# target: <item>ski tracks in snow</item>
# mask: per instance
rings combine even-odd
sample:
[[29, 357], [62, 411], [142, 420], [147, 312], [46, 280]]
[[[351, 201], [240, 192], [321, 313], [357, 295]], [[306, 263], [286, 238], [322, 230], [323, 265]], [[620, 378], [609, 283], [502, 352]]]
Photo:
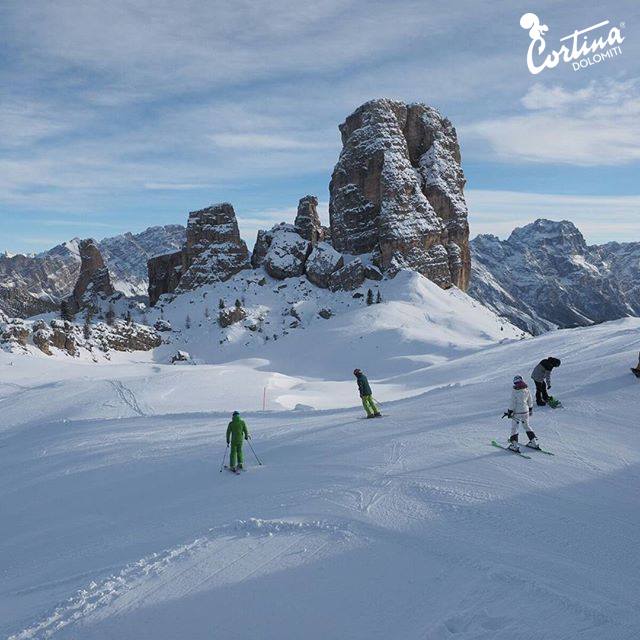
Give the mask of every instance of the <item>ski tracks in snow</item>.
[[227, 584], [238, 583], [253, 577], [314, 561], [323, 554], [336, 554], [359, 543], [351, 527], [320, 521], [250, 520], [212, 530], [191, 542], [148, 556], [128, 565], [118, 573], [100, 581], [93, 581], [41, 620], [10, 636], [7, 640], [45, 640], [73, 625], [90, 623], [115, 615], [122, 615], [142, 607], [171, 599], [180, 598], [204, 590], [212, 590]]
[[122, 382], [118, 380], [108, 380], [109, 384], [112, 386], [121, 402], [132, 410], [138, 416], [143, 417], [147, 415], [141, 406], [134, 392]]

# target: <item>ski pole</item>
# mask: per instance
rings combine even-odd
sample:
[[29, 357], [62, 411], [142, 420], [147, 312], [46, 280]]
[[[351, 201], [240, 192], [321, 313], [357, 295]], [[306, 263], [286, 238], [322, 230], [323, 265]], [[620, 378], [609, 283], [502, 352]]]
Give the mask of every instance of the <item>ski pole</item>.
[[229, 449], [229, 445], [228, 442], [224, 452], [222, 461], [221, 466], [219, 471], [222, 472], [223, 470], [226, 457], [228, 449]]
[[258, 457], [251, 443], [251, 439], [247, 439], [247, 441], [259, 465], [262, 466], [262, 463]]

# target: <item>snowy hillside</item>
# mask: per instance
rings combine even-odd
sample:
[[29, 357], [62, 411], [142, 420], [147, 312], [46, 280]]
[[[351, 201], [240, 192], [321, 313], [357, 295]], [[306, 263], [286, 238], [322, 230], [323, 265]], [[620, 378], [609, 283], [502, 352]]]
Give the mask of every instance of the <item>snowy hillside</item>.
[[[193, 292], [186, 292], [147, 312], [149, 323], [161, 318], [170, 322], [175, 331], [167, 337], [170, 343], [155, 351], [154, 357], [159, 362], [167, 362], [177, 349], [188, 351], [196, 361], [216, 363], [248, 358], [262, 358], [278, 371], [303, 375], [323, 377], [341, 369], [351, 371], [354, 360], [367, 369], [382, 360], [389, 372], [403, 372], [415, 366], [415, 361], [425, 365], [490, 344], [500, 339], [519, 339], [523, 333], [457, 289], [443, 290], [420, 274], [404, 270], [392, 280], [368, 281], [354, 291], [331, 291], [313, 286], [304, 276], [279, 281], [264, 275], [262, 269], [251, 272], [244, 271], [225, 282], [206, 285]], [[239, 300], [246, 315], [245, 319], [222, 329], [218, 323], [219, 304], [221, 300], [230, 308]], [[375, 299], [380, 292], [382, 303], [366, 306], [366, 296], [370, 289]], [[285, 338], [287, 343], [282, 348], [279, 341]]]
[[[215, 365], [173, 366], [151, 362], [147, 354], [122, 354], [111, 365], [0, 353], [0, 501], [4, 522], [0, 546], [0, 633], [14, 640], [45, 637], [94, 639], [327, 638], [531, 639], [630, 640], [640, 634], [640, 556], [634, 551], [640, 519], [636, 506], [640, 480], [640, 446], [637, 438], [638, 382], [627, 369], [638, 359], [640, 321], [631, 319], [492, 345], [495, 329], [479, 306], [473, 326], [461, 327], [429, 287], [414, 286], [413, 293], [438, 322], [390, 333], [384, 324], [409, 308], [383, 291], [388, 302], [345, 312], [387, 344], [365, 366], [386, 418], [366, 422], [348, 371], [367, 353], [342, 340], [342, 353], [313, 362], [330, 345], [331, 330], [344, 334], [339, 317], [299, 331], [309, 339], [279, 340], [283, 352], [264, 356], [270, 362], [238, 361]], [[532, 452], [529, 461], [489, 446], [491, 438], [506, 440], [508, 426], [499, 418], [508, 401], [513, 374], [528, 375], [540, 358], [552, 354], [563, 359], [552, 386], [567, 408], [536, 410], [532, 422], [541, 442], [555, 457]], [[218, 471], [225, 451], [224, 433], [231, 408], [242, 410], [264, 466], [257, 466], [250, 449], [244, 448], [249, 470], [240, 477]], [[325, 410], [258, 411], [263, 386], [269, 387], [269, 408], [315, 405]], [[420, 351], [436, 364], [423, 367]], [[281, 373], [288, 357], [293, 373]], [[469, 304], [454, 294], [450, 304]], [[472, 331], [465, 345], [455, 342]], [[390, 356], [396, 348], [402, 366]]]

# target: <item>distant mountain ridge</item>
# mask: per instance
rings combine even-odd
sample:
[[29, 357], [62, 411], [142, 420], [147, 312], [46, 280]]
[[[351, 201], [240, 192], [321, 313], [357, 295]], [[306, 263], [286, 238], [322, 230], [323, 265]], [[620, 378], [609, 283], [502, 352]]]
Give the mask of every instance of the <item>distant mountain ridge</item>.
[[[27, 317], [59, 308], [61, 300], [70, 294], [77, 280], [80, 265], [79, 248], [79, 239], [75, 238], [36, 255], [22, 255], [0, 254], [0, 310], [12, 317]], [[115, 288], [129, 296], [147, 295], [147, 260], [156, 255], [179, 249], [185, 239], [185, 228], [181, 225], [153, 226], [137, 234], [127, 233], [104, 239], [97, 244], [109, 270]]]
[[491, 235], [479, 235], [471, 241], [472, 273], [469, 294], [519, 327], [535, 335], [553, 329], [589, 325], [640, 313], [640, 242], [616, 243], [589, 246], [578, 228], [571, 222], [540, 219], [514, 230], [505, 241]]

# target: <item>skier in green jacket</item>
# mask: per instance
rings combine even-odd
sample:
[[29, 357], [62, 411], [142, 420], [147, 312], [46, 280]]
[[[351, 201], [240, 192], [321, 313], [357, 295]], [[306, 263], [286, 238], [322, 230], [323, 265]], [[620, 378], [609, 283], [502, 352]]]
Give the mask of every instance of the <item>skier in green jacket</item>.
[[353, 373], [356, 378], [361, 399], [364, 408], [367, 414], [367, 418], [381, 417], [381, 414], [373, 400], [372, 393], [368, 380], [364, 373], [359, 369], [355, 369]]
[[240, 417], [239, 412], [234, 411], [232, 415], [232, 419], [227, 428], [226, 435], [227, 446], [231, 445], [230, 456], [230, 470], [235, 472], [236, 468], [243, 469], [243, 453], [242, 449], [243, 443], [243, 439], [247, 441], [250, 437], [246, 424]]

